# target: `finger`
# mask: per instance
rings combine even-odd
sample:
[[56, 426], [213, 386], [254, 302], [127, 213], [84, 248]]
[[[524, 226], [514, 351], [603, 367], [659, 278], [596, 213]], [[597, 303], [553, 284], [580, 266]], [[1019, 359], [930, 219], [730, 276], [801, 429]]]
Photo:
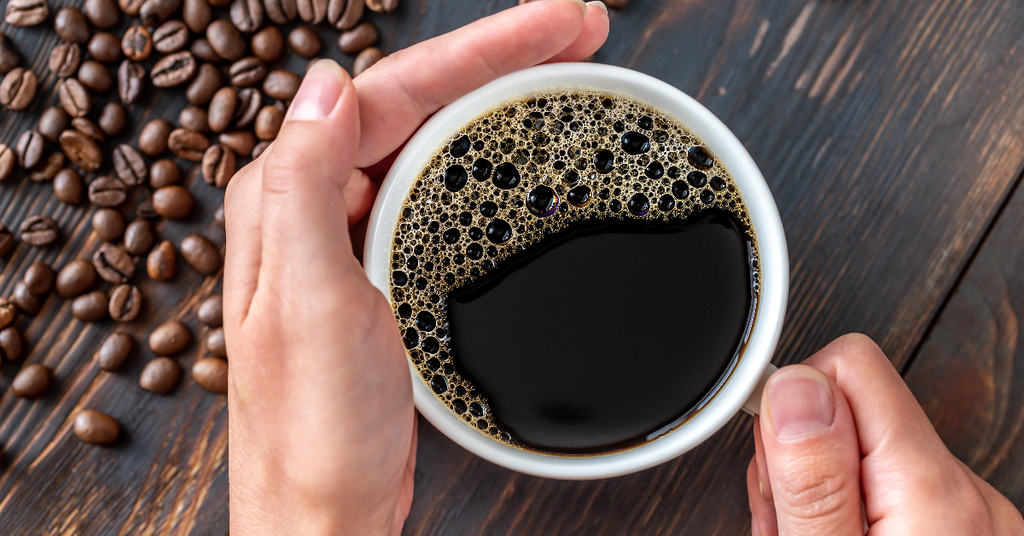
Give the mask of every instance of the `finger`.
[[229, 183], [225, 195], [225, 229], [228, 245], [225, 250], [224, 295], [225, 316], [230, 324], [235, 325], [244, 320], [248, 306], [257, 287], [261, 252], [261, 180], [263, 159], [259, 158], [247, 165], [235, 175]]
[[574, 43], [587, 24], [607, 25], [607, 16], [602, 13], [595, 14], [585, 23], [582, 0], [552, 0], [531, 3], [506, 10], [444, 35], [429, 40], [391, 55], [360, 75], [356, 81], [363, 127], [357, 168], [367, 167], [387, 156], [409, 137], [422, 122], [441, 107], [501, 76], [548, 60]]
[[760, 426], [760, 417], [755, 415], [754, 419], [753, 428], [755, 447], [755, 462], [759, 486], [759, 492], [764, 500], [770, 502], [774, 501], [770, 483], [767, 461], [764, 449]]
[[988, 504], [993, 518], [995, 534], [999, 536], [1017, 536], [1024, 535], [1024, 520], [1020, 511], [1004, 496], [986, 481], [982, 479], [961, 461], [956, 459], [961, 468], [969, 477]]
[[774, 505], [763, 498], [758, 477], [758, 469], [755, 461], [751, 460], [747, 472], [747, 483], [748, 499], [752, 515], [751, 528], [752, 536], [778, 536], [778, 531], [776, 515]]
[[860, 479], [860, 461], [856, 430], [851, 412], [842, 391], [821, 372], [806, 365], [794, 365], [778, 370], [767, 382], [762, 398], [761, 434], [780, 535], [862, 535]]
[[361, 170], [354, 170], [353, 174], [349, 182], [344, 189], [344, 194], [346, 203], [348, 210], [348, 223], [351, 228], [366, 216], [372, 207], [378, 189], [378, 185], [370, 180], [367, 174]]
[[569, 62], [579, 61], [592, 55], [603, 45], [607, 38], [609, 31], [609, 21], [607, 7], [600, 1], [588, 2], [588, 10], [583, 29], [575, 41], [562, 51], [543, 63]]

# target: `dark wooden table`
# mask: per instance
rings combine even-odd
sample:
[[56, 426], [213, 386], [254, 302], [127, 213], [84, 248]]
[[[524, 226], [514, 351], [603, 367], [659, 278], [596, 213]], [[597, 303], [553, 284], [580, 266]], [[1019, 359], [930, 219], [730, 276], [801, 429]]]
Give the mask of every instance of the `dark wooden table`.
[[[776, 198], [788, 234], [792, 271], [789, 312], [775, 364], [796, 363], [839, 335], [856, 330], [874, 337], [904, 376], [951, 450], [1020, 507], [1024, 506], [1024, 350], [1017, 348], [1024, 306], [1024, 192], [1018, 190], [1024, 162], [1024, 9], [1018, 0], [799, 0], [633, 1], [627, 10], [613, 12], [611, 36], [595, 60], [629, 67], [665, 80], [700, 100], [734, 130], [760, 166]], [[119, 373], [100, 373], [90, 358], [114, 323], [84, 324], [70, 317], [70, 304], [54, 294], [37, 317], [18, 321], [30, 340], [31, 353], [21, 361], [0, 366], [0, 445], [0, 534], [224, 534], [228, 526], [226, 401], [186, 379], [166, 397], [138, 389], [137, 377], [150, 352], [141, 346], [152, 327], [168, 318], [183, 318], [199, 341], [205, 332], [194, 316], [196, 303], [219, 290], [218, 278], [202, 278], [186, 268], [169, 284], [138, 278], [148, 300], [143, 317], [125, 327], [141, 345]], [[415, 501], [405, 534], [740, 534], [750, 532], [744, 473], [753, 452], [750, 417], [740, 415], [702, 446], [675, 460], [634, 475], [592, 482], [560, 482], [513, 473], [468, 454], [421, 419]], [[19, 175], [0, 185], [0, 221], [12, 228], [30, 214], [51, 213], [60, 223], [65, 239], [48, 248], [19, 247], [0, 262], [0, 293], [7, 296], [30, 263], [42, 259], [57, 266], [92, 253], [100, 244], [89, 223], [93, 208], [68, 208], [53, 198], [49, 184], [35, 184]], [[507, 7], [514, 1], [406, 0], [392, 16], [367, 16], [382, 30], [384, 50], [394, 51]], [[0, 114], [0, 140], [11, 144], [57, 96], [43, 56], [56, 42], [51, 27], [17, 30], [4, 26], [43, 80], [32, 109]], [[186, 182], [201, 203], [189, 222], [159, 224], [160, 236], [175, 242], [196, 229], [223, 245], [223, 232], [209, 222], [223, 195], [190, 173]], [[114, 414], [125, 426], [126, 436], [111, 449], [83, 445], [70, 434], [70, 417], [82, 407]], [[176, 118], [185, 101], [180, 92], [150, 92], [133, 110], [135, 121], [119, 140], [133, 143], [142, 124], [152, 117]], [[56, 371], [57, 384], [42, 400], [26, 402], [8, 391], [19, 367], [44, 362]], [[325, 51], [349, 67], [352, 61], [333, 48], [334, 32], [323, 29]], [[180, 359], [186, 370], [204, 351], [195, 341]], [[299, 71], [305, 63], [293, 58], [287, 66]]]

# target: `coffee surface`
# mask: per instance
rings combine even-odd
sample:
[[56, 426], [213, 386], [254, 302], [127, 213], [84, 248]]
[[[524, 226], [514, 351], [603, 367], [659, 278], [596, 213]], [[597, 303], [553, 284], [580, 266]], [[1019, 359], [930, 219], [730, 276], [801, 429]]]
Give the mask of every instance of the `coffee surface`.
[[478, 117], [452, 136], [429, 163], [408, 194], [393, 238], [390, 293], [409, 356], [424, 381], [452, 412], [482, 432], [519, 448], [567, 455], [603, 453], [639, 445], [673, 429], [709, 399], [740, 355], [756, 301], [759, 282], [756, 241], [737, 187], [711, 151], [677, 120], [624, 96], [565, 90], [510, 101]]

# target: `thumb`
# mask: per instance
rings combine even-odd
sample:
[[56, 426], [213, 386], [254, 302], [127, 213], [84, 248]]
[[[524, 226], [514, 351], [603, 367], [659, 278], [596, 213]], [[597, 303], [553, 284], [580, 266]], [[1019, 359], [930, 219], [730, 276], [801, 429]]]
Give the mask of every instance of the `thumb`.
[[[860, 485], [860, 462], [858, 438], [850, 408], [841, 390], [823, 373], [809, 366], [795, 365], [781, 369], [768, 380], [762, 398], [762, 406], [765, 410], [760, 421], [760, 430], [771, 493], [761, 493], [774, 501], [779, 536], [863, 534]], [[761, 527], [772, 526], [774, 520], [764, 519]]]

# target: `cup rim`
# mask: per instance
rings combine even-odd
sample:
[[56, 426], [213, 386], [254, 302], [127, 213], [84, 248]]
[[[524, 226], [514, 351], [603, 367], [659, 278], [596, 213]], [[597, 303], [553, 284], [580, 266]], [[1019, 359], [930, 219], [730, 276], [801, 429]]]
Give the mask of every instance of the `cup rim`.
[[484, 459], [513, 470], [537, 476], [562, 479], [589, 479], [613, 477], [638, 471], [675, 458], [711, 436], [735, 415], [755, 388], [778, 343], [786, 308], [789, 278], [789, 261], [783, 227], [774, 199], [754, 161], [734, 134], [704, 106], [674, 87], [648, 75], [620, 67], [590, 63], [560, 63], [534, 67], [506, 75], [452, 102], [423, 124], [401, 152], [381, 186], [369, 219], [364, 252], [364, 267], [371, 282], [391, 301], [389, 285], [389, 256], [394, 227], [406, 195], [431, 157], [455, 131], [477, 116], [507, 100], [546, 90], [576, 87], [627, 95], [674, 116], [705, 141], [734, 179], [751, 217], [760, 254], [762, 284], [753, 326], [741, 359], [711, 399], [686, 421], [660, 437], [631, 449], [596, 455], [558, 455], [522, 450], [505, 444], [468, 426], [439, 401], [408, 359], [416, 407], [428, 421], [456, 443]]

